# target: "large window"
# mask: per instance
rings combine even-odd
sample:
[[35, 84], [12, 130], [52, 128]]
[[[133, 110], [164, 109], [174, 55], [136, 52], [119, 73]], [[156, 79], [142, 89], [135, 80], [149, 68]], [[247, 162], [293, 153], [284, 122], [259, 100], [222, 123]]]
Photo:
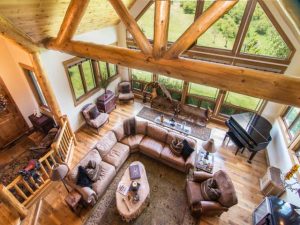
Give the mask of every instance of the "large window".
[[98, 61], [98, 65], [101, 76], [102, 79], [106, 80], [115, 76], [118, 74], [117, 66], [115, 64], [105, 63], [107, 62]]
[[288, 107], [288, 108], [283, 116], [283, 120], [288, 132], [288, 134], [291, 140], [292, 140], [300, 134], [300, 109], [295, 107]]
[[211, 87], [194, 83], [189, 83], [188, 93], [186, 99], [186, 104], [196, 106], [207, 109], [207, 108], [214, 109], [216, 100], [218, 95], [218, 89], [216, 88]]
[[131, 69], [132, 82], [132, 86], [134, 90], [139, 91], [143, 91], [144, 87], [147, 83], [151, 82], [153, 78], [153, 74], [149, 72], [135, 69]]
[[[184, 84], [183, 80], [181, 80], [165, 76], [161, 75], [158, 75], [158, 82], [159, 82], [165, 85], [165, 87], [169, 90], [172, 97], [172, 98], [177, 100], [180, 101], [182, 96], [183, 82]], [[163, 94], [159, 91], [161, 90], [158, 90], [158, 94]]]
[[[239, 1], [230, 11], [223, 16], [204, 33], [197, 41], [197, 45], [216, 48], [227, 49], [231, 50], [232, 49], [241, 23], [245, 8], [247, 4], [247, 1]], [[212, 1], [205, 1], [204, 6], [204, 11], [214, 2]]]
[[116, 65], [100, 61], [96, 62], [96, 61], [89, 59], [85, 59], [75, 58], [64, 62], [73, 97], [75, 105], [79, 104], [81, 102], [94, 93], [100, 89], [100, 80], [108, 80], [117, 75], [118, 71]]
[[291, 51], [270, 20], [260, 5], [261, 4], [257, 4], [251, 20], [249, 28], [241, 50], [241, 52], [256, 55], [266, 56], [271, 57], [284, 59], [288, 58]]
[[[145, 34], [147, 38], [152, 40], [153, 39], [154, 29], [153, 30], [154, 24], [154, 18], [155, 4], [151, 4], [142, 15], [138, 20], [137, 22], [139, 26], [142, 30], [144, 34]], [[129, 36], [131, 36], [130, 33]]]
[[239, 113], [248, 112], [248, 111], [257, 112], [260, 108], [262, 104], [263, 100], [261, 99], [245, 95], [232, 92], [227, 92], [223, 103], [221, 108], [220, 113], [226, 116]]

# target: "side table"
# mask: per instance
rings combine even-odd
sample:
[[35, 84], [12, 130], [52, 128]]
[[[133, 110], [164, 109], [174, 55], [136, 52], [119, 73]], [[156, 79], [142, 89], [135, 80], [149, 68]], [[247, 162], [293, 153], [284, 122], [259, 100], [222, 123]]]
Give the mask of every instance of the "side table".
[[205, 160], [206, 151], [198, 149], [197, 152], [195, 160], [195, 170], [199, 171], [201, 170], [211, 174], [213, 173], [214, 163], [214, 154], [210, 153], [207, 160], [206, 158]]
[[110, 113], [112, 111], [116, 108], [116, 100], [115, 95], [112, 91], [108, 90], [103, 94], [97, 98], [97, 107], [100, 112]]
[[76, 190], [72, 190], [65, 198], [65, 201], [69, 207], [75, 214], [79, 216], [82, 209], [83, 208], [85, 207], [84, 201], [80, 193], [79, 194]]
[[49, 130], [53, 128], [55, 125], [53, 119], [43, 114], [39, 117], [38, 117], [33, 114], [28, 117], [32, 124], [35, 129], [40, 131], [44, 133], [45, 134], [47, 134]]

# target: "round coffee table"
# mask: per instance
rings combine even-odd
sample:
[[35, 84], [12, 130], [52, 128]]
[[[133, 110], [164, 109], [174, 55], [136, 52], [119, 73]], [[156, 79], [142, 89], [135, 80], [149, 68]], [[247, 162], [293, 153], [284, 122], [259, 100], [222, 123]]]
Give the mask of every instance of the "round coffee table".
[[[150, 189], [146, 173], [144, 166], [141, 162], [137, 161], [134, 162], [130, 164], [133, 165], [139, 165], [139, 168], [141, 176], [140, 178], [135, 180], [136, 181], [141, 184], [140, 185], [139, 190], [138, 189], [139, 201], [137, 202], [133, 202], [133, 200], [128, 198], [128, 193], [127, 196], [126, 196], [118, 192], [118, 189], [116, 192], [116, 203], [117, 209], [119, 213], [122, 217], [122, 219], [128, 222], [138, 217], [142, 212], [148, 205], [150, 201]], [[129, 166], [125, 171], [119, 183], [128, 187], [130, 187], [132, 180], [130, 179], [129, 168]]]

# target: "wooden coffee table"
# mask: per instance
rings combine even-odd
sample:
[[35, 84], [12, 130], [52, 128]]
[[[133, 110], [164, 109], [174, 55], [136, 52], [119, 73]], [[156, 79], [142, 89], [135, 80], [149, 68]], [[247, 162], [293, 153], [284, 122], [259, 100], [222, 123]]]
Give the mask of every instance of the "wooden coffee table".
[[[127, 197], [131, 194], [129, 193], [125, 196], [117, 191], [116, 192], [116, 204], [119, 214], [123, 217], [121, 218], [127, 222], [128, 222], [138, 217], [142, 212], [148, 205], [150, 201], [150, 189], [146, 173], [144, 166], [141, 162], [137, 161], [134, 162], [130, 164], [133, 165], [139, 165], [140, 173], [141, 173], [141, 177], [142, 178], [134, 180], [141, 184], [140, 185], [138, 192], [139, 197], [139, 201], [135, 203], [132, 199], [133, 198], [129, 199], [129, 197]], [[129, 166], [124, 173], [119, 183], [120, 184], [127, 185], [125, 186], [130, 187], [132, 180], [130, 179], [129, 170]]]

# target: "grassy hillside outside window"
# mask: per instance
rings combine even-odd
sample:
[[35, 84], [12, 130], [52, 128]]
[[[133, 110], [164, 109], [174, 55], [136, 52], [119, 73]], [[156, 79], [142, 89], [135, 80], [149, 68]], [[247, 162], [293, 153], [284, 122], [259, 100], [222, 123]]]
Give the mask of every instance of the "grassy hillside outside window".
[[300, 109], [296, 107], [288, 107], [285, 113], [282, 118], [286, 127], [288, 133], [291, 140], [292, 140], [300, 134]]

